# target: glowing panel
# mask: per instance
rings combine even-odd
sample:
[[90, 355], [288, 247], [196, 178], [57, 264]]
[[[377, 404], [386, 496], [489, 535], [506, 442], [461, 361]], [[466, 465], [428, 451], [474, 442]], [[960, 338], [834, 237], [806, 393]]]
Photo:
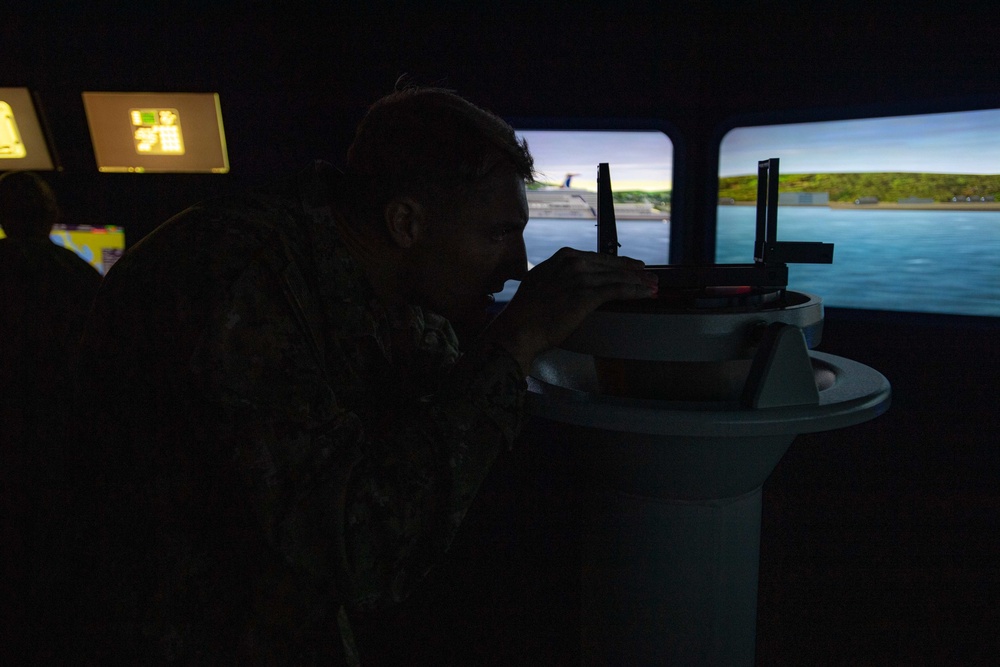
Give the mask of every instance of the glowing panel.
[[83, 99], [98, 169], [103, 172], [148, 173], [228, 173], [229, 167], [219, 96], [214, 93], [150, 93], [84, 92]]
[[39, 171], [53, 170], [55, 168], [30, 90], [23, 88], [0, 88], [0, 171], [30, 170]]
[[[50, 238], [53, 243], [73, 251], [103, 274], [120, 258], [125, 248], [125, 236], [123, 228], [116, 226], [100, 226], [55, 224], [50, 233]], [[6, 236], [0, 227], [0, 240]]]
[[7, 102], [0, 101], [0, 146], [0, 159], [16, 159], [25, 157], [27, 153], [19, 132], [13, 111]]

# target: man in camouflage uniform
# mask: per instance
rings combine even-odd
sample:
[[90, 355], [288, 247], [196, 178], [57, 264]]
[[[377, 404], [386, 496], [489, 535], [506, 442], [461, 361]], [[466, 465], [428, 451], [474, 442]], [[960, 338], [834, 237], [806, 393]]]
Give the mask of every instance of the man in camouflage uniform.
[[[531, 155], [506, 123], [445, 90], [408, 88], [379, 101], [360, 125], [343, 174], [320, 162], [274, 187], [193, 207], [161, 226], [127, 252], [107, 275], [83, 337], [82, 391], [101, 407], [96, 440], [70, 453], [71, 464], [87, 480], [79, 531], [87, 548], [82, 641], [73, 650], [131, 663], [327, 664], [357, 661], [348, 616], [370, 619], [401, 601], [444, 553], [495, 458], [512, 445], [522, 417], [526, 371], [537, 354], [565, 337], [593, 309], [608, 299], [650, 296], [638, 262], [565, 249], [527, 274], [522, 232], [528, 216], [523, 184], [533, 176]], [[524, 279], [517, 297], [490, 323], [487, 308], [507, 279]]]

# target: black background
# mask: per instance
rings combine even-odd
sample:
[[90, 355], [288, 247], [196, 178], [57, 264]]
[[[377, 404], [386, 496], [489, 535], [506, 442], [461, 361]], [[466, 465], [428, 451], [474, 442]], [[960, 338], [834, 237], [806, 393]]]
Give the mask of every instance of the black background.
[[[338, 163], [367, 104], [388, 91], [404, 73], [419, 83], [445, 85], [506, 117], [566, 127], [622, 127], [649, 121], [671, 130], [677, 156], [674, 224], [685, 228], [674, 240], [694, 259], [710, 253], [715, 192], [714, 143], [737, 116], [794, 120], [1000, 107], [999, 18], [990, 3], [680, 3], [581, 2], [519, 3], [312, 3], [211, 3], [211, 9], [176, 3], [82, 3], [38, 9], [5, 3], [0, 22], [0, 86], [28, 86], [39, 95], [63, 170], [50, 175], [70, 221], [122, 225], [131, 244], [172, 214], [204, 197], [234, 191], [321, 157]], [[886, 415], [860, 427], [798, 438], [765, 487], [758, 631], [758, 664], [991, 664], [1000, 656], [1000, 456], [997, 449], [998, 319], [829, 309], [822, 350], [861, 361], [882, 371], [894, 385], [894, 404]], [[558, 464], [528, 456], [528, 467], [501, 466], [475, 515], [516, 527], [518, 512], [534, 511], [539, 518], [509, 551], [484, 548], [483, 533], [508, 537], [518, 531], [471, 531], [460, 539], [445, 568], [453, 589], [422, 598], [443, 647], [475, 647], [499, 663], [572, 664], [576, 643], [572, 569], [538, 564], [564, 526]], [[232, 167], [229, 175], [99, 175], [94, 164], [80, 94], [83, 90], [219, 92]], [[535, 587], [553, 606], [519, 602], [502, 614], [505, 591]], [[506, 582], [479, 587], [481, 573], [495, 567]], [[574, 560], [572, 531], [566, 529], [562, 561]]]

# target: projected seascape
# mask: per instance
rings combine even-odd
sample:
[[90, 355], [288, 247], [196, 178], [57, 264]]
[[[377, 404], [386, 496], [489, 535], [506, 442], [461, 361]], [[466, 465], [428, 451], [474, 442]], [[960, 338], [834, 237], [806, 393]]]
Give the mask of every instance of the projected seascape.
[[781, 240], [818, 240], [837, 243], [834, 264], [828, 267], [803, 265], [790, 267], [790, 279], [797, 289], [819, 293], [829, 305], [878, 309], [1000, 316], [1000, 109], [951, 113], [734, 128], [720, 144], [720, 180], [716, 262], [730, 262], [747, 255], [752, 244], [745, 231], [753, 222], [753, 207], [724, 204], [752, 204], [756, 194], [755, 160], [770, 157], [781, 159], [779, 233]]
[[[900, 311], [1000, 316], [1000, 109], [947, 114], [736, 128], [724, 137], [720, 151], [720, 205], [717, 211], [717, 263], [746, 263], [752, 261], [757, 161], [775, 156], [781, 160], [779, 235], [785, 241], [819, 241], [837, 244], [833, 265], [790, 265], [790, 287], [820, 295], [829, 306]], [[665, 216], [632, 218], [618, 214], [621, 253], [658, 265], [668, 261], [672, 146], [660, 132], [524, 131], [545, 189], [555, 192], [573, 174], [569, 185], [596, 194], [596, 164], [608, 161], [616, 196], [616, 206], [640, 199]], [[558, 218], [532, 210], [525, 237], [529, 262], [536, 265], [564, 246], [594, 251], [597, 231], [591, 215], [576, 214]], [[497, 300], [509, 300], [517, 288], [512, 282]]]
[[[828, 306], [931, 313], [1000, 316], [1000, 211], [970, 211], [951, 214], [945, 226], [938, 211], [847, 210], [838, 208], [784, 206], [779, 208], [779, 234], [783, 240], [818, 240], [835, 244], [834, 262], [830, 265], [789, 264], [789, 286], [795, 290], [818, 294]], [[718, 215], [717, 263], [746, 262], [752, 255], [755, 214], [754, 207], [719, 206]]]
[[623, 220], [647, 220], [664, 221], [669, 219], [672, 175], [672, 143], [661, 131], [557, 131], [525, 131], [518, 133], [526, 141], [535, 158], [536, 182], [529, 185], [527, 194], [530, 216], [534, 218], [579, 219], [595, 219], [597, 193], [596, 174], [598, 163], [610, 163], [616, 218]]
[[[953, 218], [951, 227], [942, 227], [933, 211], [847, 211], [822, 207], [781, 207], [779, 215], [781, 237], [788, 240], [819, 240], [837, 244], [833, 265], [790, 264], [790, 288], [820, 295], [828, 306], [930, 313], [1000, 316], [1000, 212], [969, 212]], [[579, 220], [531, 219], [524, 233], [530, 263], [539, 263], [563, 246], [587, 250], [597, 249], [595, 223]], [[754, 207], [720, 206], [718, 210], [718, 246], [725, 249], [716, 257], [719, 263], [745, 263], [752, 261], [755, 217]], [[618, 224], [621, 253], [654, 264], [665, 264], [669, 246], [669, 224], [641, 221], [625, 221]], [[516, 291], [516, 283], [510, 283], [497, 301], [509, 300]], [[906, 243], [898, 242], [905, 229]]]

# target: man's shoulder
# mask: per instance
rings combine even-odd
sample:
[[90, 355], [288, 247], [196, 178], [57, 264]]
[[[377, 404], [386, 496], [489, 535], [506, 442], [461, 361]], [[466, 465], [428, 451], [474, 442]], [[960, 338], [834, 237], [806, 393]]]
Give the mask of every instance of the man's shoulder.
[[162, 224], [132, 247], [120, 261], [123, 266], [141, 266], [143, 270], [163, 271], [190, 266], [229, 273], [268, 256], [297, 252], [308, 243], [300, 223], [301, 213], [297, 207], [294, 193], [273, 189], [258, 189], [203, 201], [184, 210]]

